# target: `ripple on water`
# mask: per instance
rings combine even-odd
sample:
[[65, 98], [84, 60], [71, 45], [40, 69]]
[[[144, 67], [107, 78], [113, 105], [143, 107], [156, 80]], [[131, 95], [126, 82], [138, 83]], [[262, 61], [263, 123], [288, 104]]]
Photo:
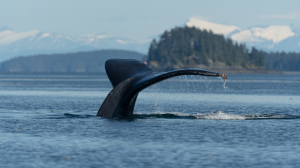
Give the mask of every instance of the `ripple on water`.
[[[195, 114], [176, 112], [165, 112], [145, 113], [147, 114], [141, 113], [136, 113], [131, 116], [127, 118], [121, 118], [124, 119], [153, 119], [157, 118], [172, 119], [199, 119], [220, 120], [254, 120], [275, 119], [299, 119], [300, 117], [300, 116], [294, 115], [279, 115], [269, 114], [249, 115], [243, 115], [226, 113], [222, 111], [218, 111], [206, 114], [201, 114], [199, 113]], [[75, 115], [67, 113], [63, 114], [68, 117], [84, 118], [89, 117], [93, 117], [95, 116], [87, 115]]]

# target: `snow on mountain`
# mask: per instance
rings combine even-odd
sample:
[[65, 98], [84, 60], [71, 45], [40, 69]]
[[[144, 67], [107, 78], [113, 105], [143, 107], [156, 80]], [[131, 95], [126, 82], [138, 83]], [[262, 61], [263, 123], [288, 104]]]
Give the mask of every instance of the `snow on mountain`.
[[296, 52], [300, 52], [300, 37], [290, 26], [286, 25], [271, 25], [267, 27], [254, 27], [247, 29], [242, 30], [241, 28], [234, 26], [230, 25], [230, 26], [226, 25], [218, 24], [194, 18], [190, 18], [186, 23], [186, 26], [192, 27], [193, 26], [202, 30], [206, 29], [218, 34], [222, 34], [226, 37], [231, 39], [239, 43], [245, 43], [249, 47], [254, 46], [257, 48], [267, 51], [283, 51], [290, 52], [294, 51]]
[[244, 31], [240, 31], [237, 33], [233, 34], [229, 37], [232, 37], [230, 38], [240, 43], [243, 42], [262, 42], [265, 40], [260, 37], [255, 35], [254, 35], [252, 31], [250, 30], [242, 30]]
[[6, 31], [1, 31], [0, 34], [0, 45], [13, 43], [13, 42], [26, 38], [31, 38], [36, 37], [34, 36], [40, 32], [36, 30], [27, 32], [14, 32], [10, 30], [4, 30]]
[[130, 50], [145, 53], [147, 52], [151, 40], [133, 41], [133, 40], [117, 37], [100, 34], [84, 35], [70, 36], [55, 34], [48, 33], [37, 30], [30, 31], [24, 32], [16, 32], [10, 29], [6, 28], [0, 28], [0, 62], [18, 56], [22, 56], [38, 54], [48, 54], [59, 53], [72, 52], [85, 51], [105, 49], [119, 49]]
[[231, 36], [232, 39], [239, 42], [246, 42], [250, 40], [251, 41], [257, 41], [257, 38], [261, 38], [269, 40], [271, 40], [275, 43], [278, 43], [283, 40], [290, 37], [294, 36], [295, 34], [289, 26], [270, 26], [266, 28], [255, 27], [248, 30], [244, 30], [239, 32], [232, 35]]
[[240, 30], [241, 29], [235, 26], [230, 26], [218, 24], [202, 20], [194, 18], [190, 18], [187, 22], [186, 25], [189, 27], [195, 27], [202, 30], [206, 29], [207, 30], [212, 30], [213, 33], [218, 34], [222, 34], [226, 36], [230, 33], [236, 30]]
[[[142, 53], [147, 53], [151, 40], [151, 39], [136, 41], [119, 37], [116, 37], [103, 34], [77, 35], [71, 36], [49, 33], [35, 30], [24, 32], [17, 32], [7, 27], [2, 27], [0, 30], [0, 62], [18, 56], [23, 56], [39, 54], [48, 54], [96, 50], [105, 49], [120, 49], [136, 51]], [[198, 28], [202, 30], [210, 30], [214, 33], [223, 35], [228, 38], [230, 38], [239, 43], [245, 43], [249, 48], [254, 46], [265, 51], [273, 51], [300, 52], [300, 36], [294, 29], [287, 25], [271, 25], [267, 27], [254, 27], [246, 29], [242, 29], [233, 25], [223, 25], [195, 18], [191, 18], [186, 22], [186, 26]]]

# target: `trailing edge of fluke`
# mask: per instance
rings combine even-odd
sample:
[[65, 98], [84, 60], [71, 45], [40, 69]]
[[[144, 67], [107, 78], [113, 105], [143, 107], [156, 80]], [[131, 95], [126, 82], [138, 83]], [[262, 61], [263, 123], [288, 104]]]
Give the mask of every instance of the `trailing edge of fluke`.
[[112, 91], [109, 93], [98, 111], [97, 116], [106, 118], [123, 117], [127, 117], [133, 114], [135, 103], [138, 96], [139, 92], [148, 87], [163, 80], [177, 76], [186, 75], [199, 75], [206, 76], [223, 77], [225, 81], [227, 77], [226, 75], [201, 69], [185, 69], [177, 70], [166, 72], [155, 72], [145, 64], [137, 60], [131, 59], [110, 59], [105, 62], [105, 69], [108, 77], [113, 87]]

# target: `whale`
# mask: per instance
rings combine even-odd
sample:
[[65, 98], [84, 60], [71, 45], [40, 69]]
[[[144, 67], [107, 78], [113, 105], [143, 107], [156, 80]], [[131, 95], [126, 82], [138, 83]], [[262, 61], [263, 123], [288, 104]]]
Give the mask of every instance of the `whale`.
[[97, 116], [105, 118], [113, 118], [128, 117], [132, 115], [134, 110], [135, 105], [139, 92], [152, 85], [167, 79], [178, 76], [185, 75], [196, 75], [218, 77], [223, 77], [224, 80], [227, 79], [227, 75], [202, 69], [195, 68], [174, 70], [166, 72], [155, 72], [149, 67], [144, 63], [138, 60], [132, 59], [110, 59], [105, 62], [105, 70], [108, 77], [113, 87], [114, 88], [110, 91], [100, 107], [98, 111]]

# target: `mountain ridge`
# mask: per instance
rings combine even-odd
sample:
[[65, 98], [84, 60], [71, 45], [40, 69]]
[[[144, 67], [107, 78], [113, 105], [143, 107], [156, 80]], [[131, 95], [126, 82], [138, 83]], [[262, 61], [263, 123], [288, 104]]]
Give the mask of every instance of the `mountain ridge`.
[[[289, 25], [276, 25], [262, 26], [258, 27], [256, 26], [245, 29], [242, 29], [236, 26], [231, 25], [227, 25], [217, 24], [199, 19], [195, 18], [191, 18], [186, 22], [186, 26], [191, 27], [195, 27], [202, 30], [207, 29], [205, 30], [210, 30], [215, 33], [224, 35], [226, 38], [230, 38], [234, 41], [241, 43], [245, 43], [248, 48], [255, 47], [259, 49], [263, 50], [267, 52], [275, 52], [283, 50], [287, 52], [300, 52], [300, 37], [298, 32], [293, 26]], [[219, 28], [225, 28], [222, 30]]]
[[[145, 54], [147, 53], [150, 45], [151, 39], [139, 40], [135, 40], [103, 34], [70, 35], [57, 34], [45, 32], [38, 30], [34, 30], [22, 32], [13, 31], [13, 29], [3, 26], [5, 27], [0, 28], [0, 62], [22, 55], [25, 56], [40, 54], [48, 54], [63, 53], [109, 49], [119, 49], [135, 51]], [[195, 18], [189, 18], [184, 25], [190, 27], [194, 26], [199, 29], [211, 30], [215, 33], [224, 35], [226, 38], [230, 38], [237, 43], [245, 43], [249, 50], [253, 47], [266, 52], [275, 52], [279, 51], [292, 52], [300, 52], [300, 37], [296, 28], [291, 25], [277, 25], [255, 26], [244, 29], [234, 25], [225, 25], [211, 22]], [[158, 39], [160, 35], [152, 36], [152, 38]]]
[[11, 59], [0, 63], [0, 71], [5, 72], [106, 72], [104, 67], [106, 59], [117, 58], [121, 58], [142, 60], [144, 56], [143, 54], [134, 51], [120, 50], [99, 50], [95, 51], [58, 54], [46, 54], [30, 56], [22, 56]]
[[75, 52], [96, 50], [105, 49], [116, 49], [131, 50], [143, 53], [147, 52], [150, 40], [136, 41], [124, 38], [105, 35], [101, 34], [83, 35], [75, 35], [71, 36], [55, 34], [48, 33], [37, 30], [30, 31], [24, 32], [16, 32], [6, 27], [2, 27], [0, 33], [0, 62], [4, 61], [17, 56], [24, 55], [49, 54], [62, 53]]

